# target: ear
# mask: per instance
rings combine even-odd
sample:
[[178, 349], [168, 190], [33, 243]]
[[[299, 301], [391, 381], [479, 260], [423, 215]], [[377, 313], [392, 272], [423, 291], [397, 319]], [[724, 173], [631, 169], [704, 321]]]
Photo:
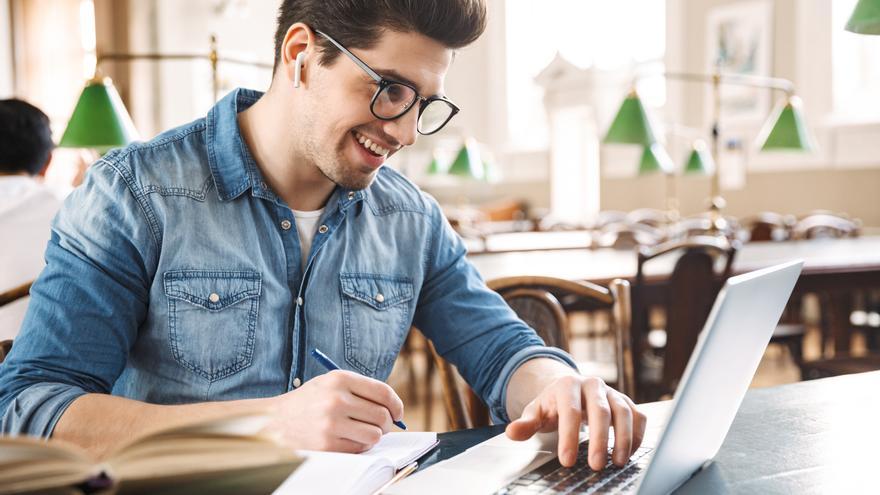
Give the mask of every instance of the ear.
[[37, 175], [41, 177], [45, 177], [45, 175], [51, 163], [53, 156], [53, 151], [50, 151], [44, 164], [43, 165], [42, 169], [40, 171]]
[[314, 33], [303, 23], [295, 23], [290, 26], [287, 31], [281, 47], [281, 62], [284, 67], [283, 73], [289, 83], [293, 84], [298, 87], [302, 83], [307, 83], [308, 75], [307, 67], [309, 62], [309, 57], [308, 55], [315, 52], [313, 48], [315, 43]]

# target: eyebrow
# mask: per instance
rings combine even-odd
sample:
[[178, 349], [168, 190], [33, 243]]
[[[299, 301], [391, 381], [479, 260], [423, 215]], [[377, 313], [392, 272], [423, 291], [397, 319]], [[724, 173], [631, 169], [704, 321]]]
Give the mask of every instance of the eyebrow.
[[[386, 69], [372, 68], [380, 75], [389, 79], [401, 82], [406, 83], [416, 88], [417, 91], [421, 96], [423, 92], [419, 85], [410, 79], [404, 76], [397, 71], [393, 69]], [[442, 94], [435, 94], [433, 95], [429, 95], [424, 97], [437, 96], [446, 96]]]

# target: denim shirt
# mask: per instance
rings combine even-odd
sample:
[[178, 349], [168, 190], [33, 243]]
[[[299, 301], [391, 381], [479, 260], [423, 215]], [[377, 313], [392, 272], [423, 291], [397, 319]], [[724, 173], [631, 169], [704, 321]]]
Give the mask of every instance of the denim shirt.
[[450, 228], [435, 201], [394, 170], [383, 166], [372, 185], [362, 191], [336, 188], [325, 207], [304, 268], [292, 211], [266, 184], [241, 135], [236, 116], [259, 99], [259, 93], [239, 88], [216, 104], [206, 117], [159, 135], [155, 139], [110, 152], [91, 167], [84, 185], [72, 193], [55, 219], [45, 256], [47, 265], [32, 288], [31, 303], [13, 350], [0, 368], [0, 424], [4, 433], [50, 436], [58, 419], [73, 400], [86, 393], [107, 393], [151, 403], [174, 404], [278, 396], [325, 372], [307, 353], [319, 347], [344, 368], [385, 381], [412, 324], [421, 330], [488, 404], [495, 421], [507, 421], [505, 392], [511, 375], [522, 362], [540, 356], [555, 358], [574, 367], [569, 355], [546, 346], [483, 281], [465, 257], [464, 245]]

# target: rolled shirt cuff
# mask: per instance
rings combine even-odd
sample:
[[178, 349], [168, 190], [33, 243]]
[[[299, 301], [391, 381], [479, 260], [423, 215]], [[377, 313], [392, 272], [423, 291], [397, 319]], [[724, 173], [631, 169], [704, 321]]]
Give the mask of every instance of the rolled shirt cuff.
[[490, 416], [493, 423], [497, 424], [506, 423], [510, 421], [506, 408], [506, 399], [509, 382], [514, 372], [525, 362], [532, 359], [542, 357], [555, 359], [571, 367], [577, 372], [577, 365], [569, 354], [557, 348], [542, 346], [529, 346], [517, 352], [507, 361], [489, 395], [489, 402]]
[[59, 419], [73, 401], [87, 392], [81, 388], [71, 385], [55, 383], [37, 383], [22, 391], [10, 402], [0, 421], [0, 430], [3, 434], [12, 435], [29, 435], [50, 438]]

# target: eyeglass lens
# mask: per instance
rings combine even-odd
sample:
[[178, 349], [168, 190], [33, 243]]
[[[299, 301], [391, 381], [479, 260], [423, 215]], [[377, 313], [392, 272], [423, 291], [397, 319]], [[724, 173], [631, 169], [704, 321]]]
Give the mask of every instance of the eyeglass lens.
[[[392, 119], [400, 116], [416, 101], [417, 95], [414, 90], [406, 85], [391, 83], [383, 88], [374, 100], [372, 110], [379, 118]], [[418, 121], [418, 130], [423, 134], [435, 132], [443, 126], [453, 112], [453, 108], [446, 102], [442, 100], [431, 100], [421, 110]]]

